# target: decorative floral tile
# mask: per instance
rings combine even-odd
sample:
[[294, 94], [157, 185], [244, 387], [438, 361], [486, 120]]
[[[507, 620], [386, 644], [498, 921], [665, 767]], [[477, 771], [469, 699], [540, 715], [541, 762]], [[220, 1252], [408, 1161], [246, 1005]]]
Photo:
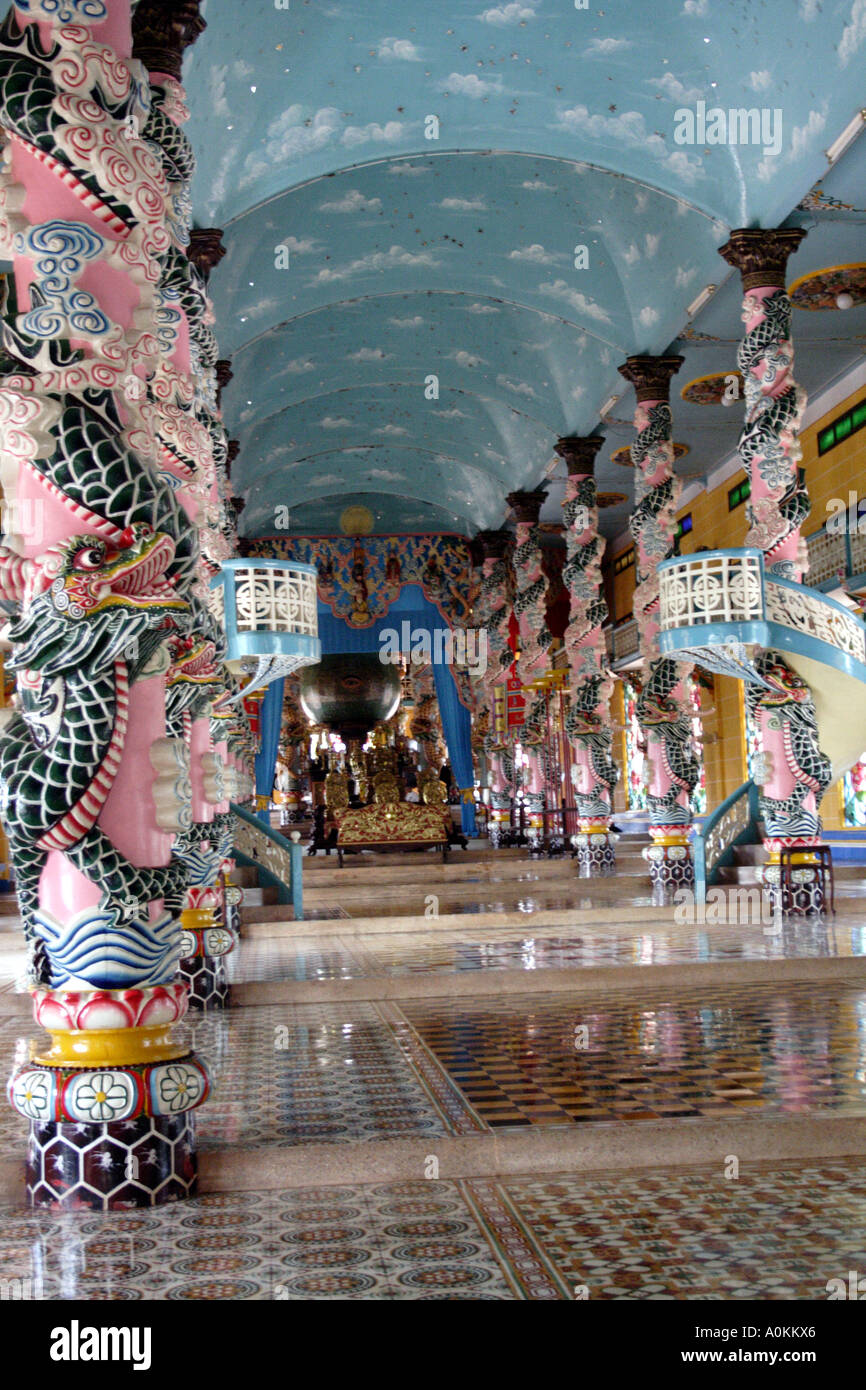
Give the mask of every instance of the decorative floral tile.
[[498, 1000], [408, 1001], [387, 1007], [397, 1036], [418, 1067], [422, 1050], [432, 1057], [478, 1119], [490, 1128], [609, 1121], [629, 1122], [666, 1117], [731, 1117], [742, 1114], [866, 1113], [866, 992], [849, 987], [803, 984], [772, 988], [765, 986], [716, 987], [624, 998], [612, 990], [571, 1001], [562, 996], [510, 997]]

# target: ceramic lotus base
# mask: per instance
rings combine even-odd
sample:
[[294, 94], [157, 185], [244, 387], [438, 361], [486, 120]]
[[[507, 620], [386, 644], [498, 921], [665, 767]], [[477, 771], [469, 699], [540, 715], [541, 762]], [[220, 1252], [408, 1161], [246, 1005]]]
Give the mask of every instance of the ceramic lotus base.
[[178, 977], [188, 985], [188, 1006], [190, 1010], [210, 1011], [227, 1008], [229, 1002], [230, 992], [223, 956], [215, 957], [204, 953], [181, 958], [178, 964]]
[[574, 836], [572, 841], [578, 862], [579, 876], [585, 878], [608, 876], [615, 873], [615, 857], [612, 838], [605, 832], [581, 833]]
[[105, 1211], [156, 1206], [195, 1196], [197, 1184], [197, 1162], [194, 1113], [187, 1112], [176, 1115], [143, 1116], [119, 1122], [79, 1123], [31, 1122], [26, 1171], [27, 1193], [31, 1206]]

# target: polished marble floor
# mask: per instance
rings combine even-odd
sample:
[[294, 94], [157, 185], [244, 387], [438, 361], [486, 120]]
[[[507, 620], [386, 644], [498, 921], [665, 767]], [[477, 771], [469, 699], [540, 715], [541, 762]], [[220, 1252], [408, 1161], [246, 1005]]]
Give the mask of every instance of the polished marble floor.
[[598, 922], [577, 910], [573, 927], [513, 926], [453, 929], [368, 931], [320, 938], [306, 934], [288, 937], [251, 938], [229, 957], [231, 979], [238, 982], [261, 980], [314, 981], [507, 970], [523, 972], [619, 965], [649, 966], [714, 961], [800, 959], [819, 957], [866, 957], [866, 925], [830, 920], [784, 924], [779, 932], [756, 925], [706, 927], [664, 922], [648, 924]]
[[405, 1001], [400, 1010], [407, 1022], [394, 1024], [410, 1052], [420, 1045], [434, 1057], [473, 1113], [490, 1127], [685, 1118], [818, 1113], [866, 1114], [866, 990], [794, 983], [785, 987], [749, 986], [713, 988], [625, 998], [613, 989], [571, 1003], [561, 996], [508, 997], [494, 1001]]
[[51, 1300], [318, 1300], [825, 1299], [829, 1280], [866, 1268], [866, 1162], [853, 1160], [819, 1165], [750, 1167], [731, 1180], [719, 1168], [609, 1176], [556, 1174], [540, 1179], [528, 1175], [501, 1180], [436, 1180], [206, 1196], [184, 1204], [143, 1213], [57, 1216], [0, 1208], [0, 1285], [14, 1296]]
[[[248, 937], [228, 962], [232, 983], [285, 982], [303, 1002], [256, 1004], [188, 1019], [178, 1031], [210, 1064], [215, 1089], [197, 1118], [200, 1147], [212, 1171], [242, 1149], [250, 1155], [242, 1190], [150, 1212], [61, 1216], [0, 1208], [0, 1280], [29, 1280], [30, 1296], [57, 1299], [418, 1299], [481, 1300], [822, 1298], [828, 1279], [866, 1271], [866, 1159], [748, 1165], [732, 1180], [722, 1167], [625, 1170], [622, 1158], [604, 1173], [543, 1171], [520, 1157], [521, 1176], [504, 1177], [493, 1160], [502, 1145], [584, 1145], [650, 1121], [697, 1128], [722, 1119], [735, 1147], [736, 1125], [749, 1120], [771, 1159], [776, 1120], [866, 1117], [866, 982], [775, 978], [773, 963], [866, 957], [866, 918], [851, 916], [766, 930], [761, 922], [732, 926], [677, 923], [669, 910], [648, 922], [608, 921], [591, 909], [614, 902], [616, 885], [568, 894], [569, 919], [552, 927], [532, 920], [530, 907], [561, 893], [528, 881], [483, 888], [520, 902], [497, 924], [473, 924], [469, 912], [489, 911], [487, 903], [462, 901], [465, 923], [405, 925], [398, 918], [420, 910], [391, 884], [386, 916], [356, 924], [341, 918], [351, 895], [323, 888], [319, 920], [276, 924], [280, 934]], [[422, 1153], [481, 1144], [491, 1161], [454, 1171], [491, 1176], [375, 1182], [377, 1156], [398, 1139], [422, 1141]], [[7, 1075], [40, 1031], [10, 997], [25, 956], [13, 930], [0, 937], [0, 1057]], [[0, 1147], [23, 1155], [27, 1125], [6, 1104], [0, 1107]], [[522, 978], [482, 996], [472, 979], [505, 971], [533, 977], [537, 993], [525, 993]], [[317, 986], [369, 981], [370, 992], [357, 999], [316, 996]], [[544, 971], [580, 970], [582, 989], [546, 990]], [[726, 964], [755, 961], [764, 984], [725, 980]], [[602, 967], [630, 968], [629, 991], [592, 976]], [[302, 1152], [294, 1179], [287, 1181], [288, 1149], [323, 1145]], [[653, 975], [660, 965], [684, 967], [673, 986]], [[260, 1191], [265, 1160], [277, 1174], [276, 1190]], [[451, 997], [448, 982], [459, 975], [471, 994]], [[688, 966], [719, 966], [697, 985]], [[376, 987], [401, 980], [398, 999]], [[326, 1157], [341, 1158], [325, 1187]], [[443, 892], [437, 910], [453, 910]]]
[[[366, 1143], [393, 1137], [452, 1134], [520, 1127], [639, 1121], [666, 1118], [772, 1118], [779, 1115], [866, 1115], [866, 989], [832, 984], [741, 985], [654, 991], [649, 980], [647, 990], [627, 996], [613, 988], [571, 998], [562, 994], [452, 1000], [444, 999], [257, 1006], [189, 1019], [181, 1027], [189, 1046], [209, 1061], [214, 1093], [199, 1113], [198, 1130], [202, 1149], [294, 1146], [301, 1143]], [[35, 1027], [25, 1018], [0, 1018], [0, 1047], [7, 1061], [26, 1058]], [[26, 1122], [7, 1106], [0, 1108], [0, 1137], [23, 1143]]]

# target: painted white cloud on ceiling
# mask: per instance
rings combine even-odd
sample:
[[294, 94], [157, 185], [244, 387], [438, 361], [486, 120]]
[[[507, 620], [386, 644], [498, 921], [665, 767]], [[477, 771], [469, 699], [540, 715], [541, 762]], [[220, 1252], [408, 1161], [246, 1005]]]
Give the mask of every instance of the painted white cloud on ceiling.
[[505, 27], [517, 24], [523, 24], [537, 17], [534, 9], [524, 4], [512, 3], [491, 7], [476, 16], [479, 21], [497, 27]]
[[492, 94], [499, 94], [502, 90], [502, 78], [498, 76], [483, 79], [476, 74], [462, 74], [453, 72], [439, 84], [439, 90], [448, 94], [468, 97], [474, 100], [488, 97]]
[[561, 111], [556, 126], [576, 136], [642, 149], [645, 153], [690, 186], [705, 176], [701, 161], [681, 151], [670, 151], [662, 135], [649, 130], [642, 114], [633, 110], [615, 114], [591, 113], [585, 105], [579, 104]]
[[421, 55], [416, 45], [410, 40], [391, 37], [381, 40], [377, 52], [378, 57], [387, 61], [403, 61], [416, 62], [421, 61]]
[[348, 214], [360, 212], [376, 212], [382, 208], [381, 198], [376, 197], [367, 197], [359, 189], [350, 189], [338, 199], [320, 204], [320, 212], [332, 212]]
[[384, 272], [397, 267], [436, 267], [439, 263], [430, 252], [411, 252], [398, 245], [392, 245], [387, 252], [374, 252], [364, 257], [359, 258], [339, 268], [323, 267], [309, 284], [334, 283], [351, 279], [359, 275], [377, 272]]
[[849, 22], [845, 25], [838, 48], [838, 58], [840, 66], [847, 67], [866, 39], [866, 0], [853, 0]]
[[585, 314], [601, 323], [611, 324], [611, 317], [603, 307], [581, 292], [576, 290], [563, 279], [558, 279], [551, 282], [544, 282], [539, 285], [539, 292], [551, 298], [560, 300], [579, 313]]

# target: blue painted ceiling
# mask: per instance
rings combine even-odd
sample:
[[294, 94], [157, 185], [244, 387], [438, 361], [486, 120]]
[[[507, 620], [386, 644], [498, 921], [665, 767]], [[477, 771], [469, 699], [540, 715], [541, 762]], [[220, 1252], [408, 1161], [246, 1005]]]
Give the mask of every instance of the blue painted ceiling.
[[[630, 473], [609, 458], [629, 438], [633, 399], [616, 370], [629, 353], [677, 350], [687, 358], [674, 388], [675, 436], [690, 446], [677, 468], [684, 477], [701, 477], [725, 458], [736, 444], [739, 410], [685, 404], [676, 388], [696, 376], [733, 369], [740, 330], [740, 283], [716, 253], [733, 226], [797, 223], [811, 230], [790, 266], [790, 279], [827, 265], [865, 260], [866, 140], [859, 140], [831, 171], [824, 152], [861, 106], [866, 13], [863, 0], [672, 0], [577, 9], [561, 0], [516, 0], [485, 7], [483, 0], [335, 3], [205, 0], [207, 28], [190, 51], [185, 70], [198, 168], [193, 190], [197, 225], [223, 227], [228, 253], [211, 279], [221, 353], [231, 358], [234, 378], [223, 397], [227, 425], [241, 443], [232, 483], [246, 501], [240, 528], [245, 535], [273, 534], [276, 506], [289, 506], [293, 533], [334, 533], [349, 500], [370, 506], [379, 532], [456, 530], [465, 534], [503, 522], [506, 492], [542, 481], [559, 434], [607, 432], [597, 471], [601, 488], [632, 493]], [[812, 394], [863, 357], [866, 306], [847, 311], [796, 312], [797, 377]], [[677, 145], [675, 112], [702, 101], [709, 107], [764, 107], [781, 112], [782, 147], [775, 157], [756, 145]], [[602, 513], [605, 532], [618, 533], [630, 510], [626, 502]], [[543, 517], [556, 521], [563, 492], [559, 467]], [[691, 323], [687, 307], [708, 283], [720, 288]], [[622, 396], [605, 423], [599, 409], [613, 393]], [[574, 265], [578, 246], [587, 247], [588, 268]]]

